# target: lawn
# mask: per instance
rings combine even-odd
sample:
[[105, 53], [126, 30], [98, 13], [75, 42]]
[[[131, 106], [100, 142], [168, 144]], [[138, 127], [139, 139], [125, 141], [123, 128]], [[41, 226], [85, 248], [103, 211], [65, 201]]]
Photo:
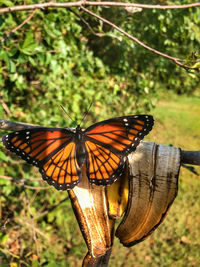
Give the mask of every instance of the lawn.
[[[110, 262], [110, 266], [127, 266], [125, 267], [138, 266], [199, 266], [200, 260], [200, 167], [195, 167], [199, 176], [182, 167], [181, 168], [179, 179], [179, 188], [178, 195], [173, 204], [165, 220], [148, 239], [131, 248], [124, 248], [116, 239]], [[169, 99], [162, 99], [152, 113], [155, 119], [155, 127], [145, 140], [156, 142], [158, 144], [163, 144], [167, 145], [171, 144], [184, 150], [200, 150], [200, 99], [183, 96], [173, 96]]]

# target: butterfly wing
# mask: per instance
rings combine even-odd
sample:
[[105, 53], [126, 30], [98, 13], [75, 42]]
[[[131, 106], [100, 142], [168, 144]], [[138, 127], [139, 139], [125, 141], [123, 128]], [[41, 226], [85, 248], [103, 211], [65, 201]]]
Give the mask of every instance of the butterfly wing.
[[85, 135], [86, 159], [86, 164], [87, 174], [89, 179], [91, 183], [100, 184], [104, 185], [111, 184], [122, 174], [125, 164], [124, 165], [125, 159], [127, 155], [135, 150], [141, 140], [149, 133], [153, 126], [154, 121], [152, 116], [144, 115], [137, 115], [133, 116], [127, 116], [115, 118], [107, 120], [94, 124], [85, 130]]
[[57, 190], [63, 190], [70, 189], [80, 182], [81, 176], [81, 172], [77, 162], [76, 155], [76, 145], [74, 141], [74, 133], [70, 131], [65, 129], [55, 128], [34, 128], [11, 133], [3, 136], [2, 141], [6, 148], [15, 153], [30, 164], [37, 166], [44, 180], [46, 180], [49, 184], [54, 186]]
[[86, 165], [87, 175], [90, 182], [91, 183], [93, 183], [97, 185], [108, 185], [113, 183], [123, 172], [125, 166], [124, 161], [125, 163], [125, 158], [118, 154], [101, 145], [98, 144], [90, 141], [86, 141], [85, 143], [86, 151]]

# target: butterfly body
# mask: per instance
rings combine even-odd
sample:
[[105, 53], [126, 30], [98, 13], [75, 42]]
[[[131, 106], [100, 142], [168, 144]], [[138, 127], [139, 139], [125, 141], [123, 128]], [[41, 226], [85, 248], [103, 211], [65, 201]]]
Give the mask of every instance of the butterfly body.
[[84, 163], [86, 158], [85, 149], [84, 131], [80, 126], [81, 125], [78, 125], [75, 132], [74, 139], [75, 139], [74, 141], [76, 144], [76, 156], [79, 167], [83, 167], [82, 166]]
[[81, 168], [85, 162], [87, 176], [90, 182], [99, 185], [108, 185], [113, 183], [122, 173], [124, 169], [126, 156], [130, 153], [135, 150], [140, 141], [152, 129], [153, 123], [153, 117], [146, 115], [134, 115], [115, 118], [96, 123], [84, 130], [78, 125], [74, 132], [69, 129], [40, 127], [28, 129], [11, 133], [3, 136], [2, 140], [6, 148], [20, 156], [29, 163], [38, 167], [43, 179], [59, 190], [71, 189], [81, 181]]

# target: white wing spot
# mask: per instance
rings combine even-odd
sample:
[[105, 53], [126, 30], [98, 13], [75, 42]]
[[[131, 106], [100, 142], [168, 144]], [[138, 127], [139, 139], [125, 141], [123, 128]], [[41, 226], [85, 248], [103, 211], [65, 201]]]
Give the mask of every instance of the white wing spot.
[[125, 126], [129, 126], [129, 123], [125, 123]]
[[29, 131], [25, 133], [28, 134], [26, 135], [30, 134], [30, 131]]
[[16, 135], [20, 133], [19, 132], [15, 132]]
[[125, 119], [122, 120], [125, 122], [129, 121], [125, 118]]
[[134, 115], [134, 118], [138, 118], [137, 114], [135, 117]]

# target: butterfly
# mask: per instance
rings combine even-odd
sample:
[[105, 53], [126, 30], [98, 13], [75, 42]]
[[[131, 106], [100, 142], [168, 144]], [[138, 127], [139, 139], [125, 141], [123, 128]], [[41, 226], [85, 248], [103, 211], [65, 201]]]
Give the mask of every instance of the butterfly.
[[133, 115], [114, 118], [102, 121], [94, 124], [84, 130], [78, 125], [74, 131], [68, 128], [53, 128], [39, 127], [17, 131], [3, 136], [2, 140], [5, 147], [18, 155], [28, 163], [34, 165], [39, 168], [42, 178], [59, 190], [67, 190], [71, 189], [81, 181], [81, 168], [85, 162], [87, 176], [90, 183], [97, 185], [111, 185], [123, 172], [125, 165], [126, 156], [130, 153], [134, 151], [143, 137], [151, 131], [154, 123], [153, 117], [149, 115]]

